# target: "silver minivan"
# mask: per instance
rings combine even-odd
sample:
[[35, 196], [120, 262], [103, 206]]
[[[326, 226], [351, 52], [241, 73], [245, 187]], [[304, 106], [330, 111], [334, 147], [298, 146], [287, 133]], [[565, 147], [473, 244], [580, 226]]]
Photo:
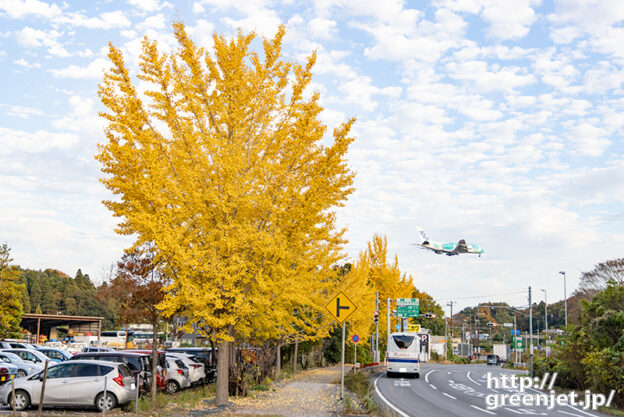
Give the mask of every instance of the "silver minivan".
[[[64, 406], [91, 407], [95, 406], [98, 410], [111, 409], [134, 400], [136, 396], [136, 384], [129, 369], [124, 364], [90, 360], [82, 361], [76, 360], [50, 365], [48, 369], [43, 406]], [[39, 404], [43, 377], [43, 371], [27, 378], [20, 378], [15, 380], [15, 408], [20, 411]], [[11, 404], [11, 384], [6, 384], [0, 388], [0, 402], [4, 404]]]

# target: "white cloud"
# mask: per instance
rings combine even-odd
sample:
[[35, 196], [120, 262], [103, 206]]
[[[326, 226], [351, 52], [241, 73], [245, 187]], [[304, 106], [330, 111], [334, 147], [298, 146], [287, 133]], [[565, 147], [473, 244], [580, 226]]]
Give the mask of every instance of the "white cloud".
[[27, 119], [34, 115], [42, 115], [43, 113], [41, 110], [33, 108], [14, 105], [9, 108], [9, 110], [5, 113], [9, 116], [18, 117], [18, 118]]
[[29, 16], [39, 17], [49, 19], [62, 14], [62, 10], [55, 4], [51, 4], [35, 0], [0, 0], [0, 11], [12, 18], [23, 18]]
[[40, 68], [41, 66], [41, 64], [36, 62], [32, 63], [27, 62], [25, 59], [21, 58], [19, 59], [14, 61], [14, 63], [25, 68], [31, 69], [32, 68]]
[[308, 22], [308, 27], [309, 31], [313, 37], [323, 39], [331, 39], [334, 35], [336, 27], [336, 23], [334, 20], [319, 18], [314, 18]]
[[596, 157], [602, 155], [606, 149], [610, 146], [611, 142], [607, 137], [608, 132], [604, 129], [593, 125], [587, 122], [583, 122], [573, 127], [568, 133], [568, 138], [574, 145], [573, 149], [581, 155], [586, 155]]
[[16, 33], [16, 38], [19, 45], [28, 48], [36, 48], [45, 46], [50, 54], [59, 57], [69, 57], [71, 54], [65, 49], [63, 45], [56, 40], [61, 36], [61, 33], [53, 30], [48, 32], [27, 27], [26, 27]]
[[54, 69], [48, 70], [56, 77], [62, 78], [83, 79], [102, 79], [104, 70], [110, 67], [110, 62], [103, 58], [97, 58], [86, 66], [82, 67], [73, 64], [61, 69]]
[[21, 152], [34, 153], [45, 152], [54, 148], [65, 149], [69, 149], [76, 145], [79, 140], [78, 136], [72, 133], [57, 133], [41, 130], [30, 132], [0, 127], [0, 155], [15, 152]]
[[141, 32], [151, 29], [163, 29], [166, 27], [165, 18], [164, 14], [158, 14], [151, 16], [147, 17], [144, 21], [136, 26], [136, 29]]
[[470, 86], [481, 92], [487, 92], [499, 90], [506, 91], [534, 83], [536, 78], [531, 74], [521, 74], [526, 71], [523, 68], [514, 66], [505, 66], [501, 67], [493, 66], [491, 71], [486, 61], [466, 61], [462, 62], [450, 62], [446, 66], [450, 76], [458, 80], [462, 80], [470, 83]]

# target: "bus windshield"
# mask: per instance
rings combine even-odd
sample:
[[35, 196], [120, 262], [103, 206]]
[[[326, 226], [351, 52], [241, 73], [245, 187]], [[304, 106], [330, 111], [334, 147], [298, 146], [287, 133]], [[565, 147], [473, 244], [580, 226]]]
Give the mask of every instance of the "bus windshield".
[[407, 335], [392, 335], [393, 339], [396, 345], [401, 349], [407, 349], [411, 345], [415, 338], [415, 336]]

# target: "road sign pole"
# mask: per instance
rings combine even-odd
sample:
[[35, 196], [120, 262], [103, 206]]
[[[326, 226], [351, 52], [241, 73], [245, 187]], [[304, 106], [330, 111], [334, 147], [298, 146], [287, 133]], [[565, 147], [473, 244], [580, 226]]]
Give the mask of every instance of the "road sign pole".
[[344, 373], [345, 351], [345, 324], [343, 321], [342, 326], [342, 342], [341, 363], [341, 382], [340, 399], [342, 400], [344, 397]]
[[354, 374], [357, 370], [357, 343], [355, 343], [354, 346]]
[[529, 286], [528, 291], [529, 313], [529, 327], [530, 331], [529, 358], [529, 363], [530, 361], [529, 368], [530, 368], [529, 373], [530, 377], [533, 378], [533, 326], [532, 319], [533, 321], [532, 310], [531, 285]]
[[[379, 342], [378, 344], [379, 336], [379, 327], [378, 318], [377, 316], [376, 323], [375, 348], [375, 355], [374, 362], [379, 363], [380, 359], [379, 350]], [[379, 291], [377, 291], [376, 294], [376, 311], [378, 315], [379, 307]]]

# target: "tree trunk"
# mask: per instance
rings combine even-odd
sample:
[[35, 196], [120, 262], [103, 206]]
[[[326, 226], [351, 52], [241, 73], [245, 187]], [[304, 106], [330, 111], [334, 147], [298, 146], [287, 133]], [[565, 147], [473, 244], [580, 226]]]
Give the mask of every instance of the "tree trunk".
[[295, 342], [295, 343], [293, 359], [293, 372], [294, 374], [297, 370], [297, 366], [298, 346], [298, 341]]
[[152, 384], [151, 388], [152, 406], [154, 410], [156, 407], [156, 397], [158, 386], [157, 382], [158, 366], [158, 349], [157, 351], [158, 343], [157, 327], [158, 321], [152, 323], [153, 328], [152, 349], [152, 356], [153, 360], [152, 365]]
[[216, 397], [215, 401], [217, 406], [227, 405], [229, 400], [229, 346], [230, 342], [224, 341], [218, 342], [217, 351], [217, 370], [216, 393]]
[[277, 342], [276, 353], [276, 378], [279, 378], [281, 373], [281, 342]]

